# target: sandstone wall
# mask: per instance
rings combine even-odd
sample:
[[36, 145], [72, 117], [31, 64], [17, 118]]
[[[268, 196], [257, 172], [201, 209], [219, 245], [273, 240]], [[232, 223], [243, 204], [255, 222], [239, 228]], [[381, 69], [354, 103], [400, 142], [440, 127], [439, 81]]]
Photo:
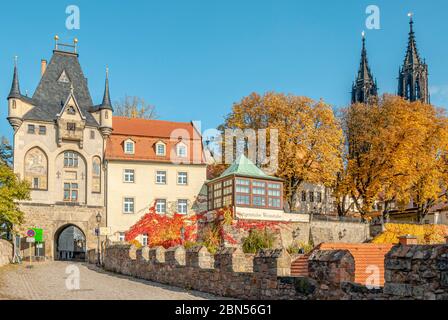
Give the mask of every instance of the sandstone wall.
[[10, 263], [13, 257], [13, 244], [5, 240], [0, 239], [0, 267], [6, 265]]
[[320, 250], [313, 252], [309, 259], [309, 277], [290, 277], [291, 256], [284, 250], [266, 250], [254, 255], [246, 255], [236, 248], [224, 248], [212, 257], [203, 246], [186, 250], [182, 247], [175, 247], [168, 250], [160, 247], [150, 249], [146, 247], [139, 249], [126, 245], [114, 245], [106, 248], [104, 255], [104, 268], [113, 272], [179, 287], [211, 293], [216, 295], [244, 299], [340, 300], [403, 299], [433, 299], [448, 300], [448, 245], [430, 246], [395, 246], [386, 257], [386, 283], [384, 288], [371, 288], [354, 283], [355, 275], [355, 260], [348, 250]]

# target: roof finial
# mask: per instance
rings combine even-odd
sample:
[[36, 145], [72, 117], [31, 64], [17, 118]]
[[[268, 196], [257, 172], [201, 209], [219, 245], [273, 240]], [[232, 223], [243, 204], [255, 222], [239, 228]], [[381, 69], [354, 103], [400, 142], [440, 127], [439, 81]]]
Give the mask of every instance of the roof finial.
[[58, 35], [56, 35], [54, 36], [55, 44], [55, 50], [58, 50], [58, 42], [59, 38]]
[[410, 25], [410, 32], [413, 33], [413, 14], [414, 13], [410, 12], [408, 14], [409, 19], [410, 17], [410, 23], [409, 21]]
[[14, 57], [14, 66], [17, 67], [18, 61], [18, 57], [16, 54]]
[[75, 37], [73, 41], [74, 43], [74, 53], [77, 53], [77, 47], [78, 39], [76, 38]]

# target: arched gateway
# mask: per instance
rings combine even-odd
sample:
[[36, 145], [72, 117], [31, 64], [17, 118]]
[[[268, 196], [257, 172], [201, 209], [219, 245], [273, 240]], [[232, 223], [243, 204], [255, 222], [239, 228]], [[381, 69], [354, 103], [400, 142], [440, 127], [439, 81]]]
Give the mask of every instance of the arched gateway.
[[71, 224], [67, 224], [58, 229], [59, 230], [55, 233], [54, 244], [55, 251], [54, 256], [54, 260], [75, 260], [84, 261], [86, 254], [86, 237], [84, 233], [80, 228], [75, 225]]

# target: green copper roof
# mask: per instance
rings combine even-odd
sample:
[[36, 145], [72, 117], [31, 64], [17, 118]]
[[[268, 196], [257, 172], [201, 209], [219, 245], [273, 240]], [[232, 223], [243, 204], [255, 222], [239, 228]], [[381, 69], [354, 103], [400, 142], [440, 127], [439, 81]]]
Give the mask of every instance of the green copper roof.
[[270, 176], [265, 173], [259, 168], [250, 160], [242, 154], [234, 161], [232, 165], [223, 172], [218, 178], [214, 179], [215, 180], [234, 175], [237, 176], [256, 178], [262, 179], [273, 180], [282, 180], [272, 176]]

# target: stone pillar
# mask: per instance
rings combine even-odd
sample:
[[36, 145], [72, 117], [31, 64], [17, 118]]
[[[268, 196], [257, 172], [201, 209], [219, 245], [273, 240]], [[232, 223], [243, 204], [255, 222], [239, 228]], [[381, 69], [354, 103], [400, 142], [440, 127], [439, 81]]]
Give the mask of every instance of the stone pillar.
[[149, 261], [149, 250], [150, 250], [148, 246], [145, 246], [137, 250], [136, 255], [137, 253], [137, 259], [138, 261], [142, 261], [146, 262]]
[[185, 266], [185, 262], [186, 256], [185, 248], [182, 246], [177, 246], [166, 250], [165, 255], [165, 262], [168, 264], [175, 266]]
[[165, 251], [166, 251], [163, 247], [159, 246], [157, 247], [155, 247], [148, 250], [148, 259], [153, 263], [165, 263]]
[[409, 245], [417, 245], [418, 243], [417, 237], [412, 235], [408, 235], [410, 234], [402, 236], [399, 237], [399, 241], [400, 245], [404, 246]]
[[133, 245], [129, 248], [129, 258], [132, 260], [136, 260], [137, 258], [137, 247]]
[[212, 255], [211, 255], [206, 247], [202, 246], [198, 246], [190, 248], [186, 252], [186, 266], [205, 269], [209, 269], [213, 268], [214, 264], [214, 260]]
[[274, 250], [262, 250], [255, 256], [254, 261], [253, 268], [253, 272], [258, 273], [263, 273], [276, 276], [290, 276], [291, 264], [291, 257], [285, 249], [276, 249]]

